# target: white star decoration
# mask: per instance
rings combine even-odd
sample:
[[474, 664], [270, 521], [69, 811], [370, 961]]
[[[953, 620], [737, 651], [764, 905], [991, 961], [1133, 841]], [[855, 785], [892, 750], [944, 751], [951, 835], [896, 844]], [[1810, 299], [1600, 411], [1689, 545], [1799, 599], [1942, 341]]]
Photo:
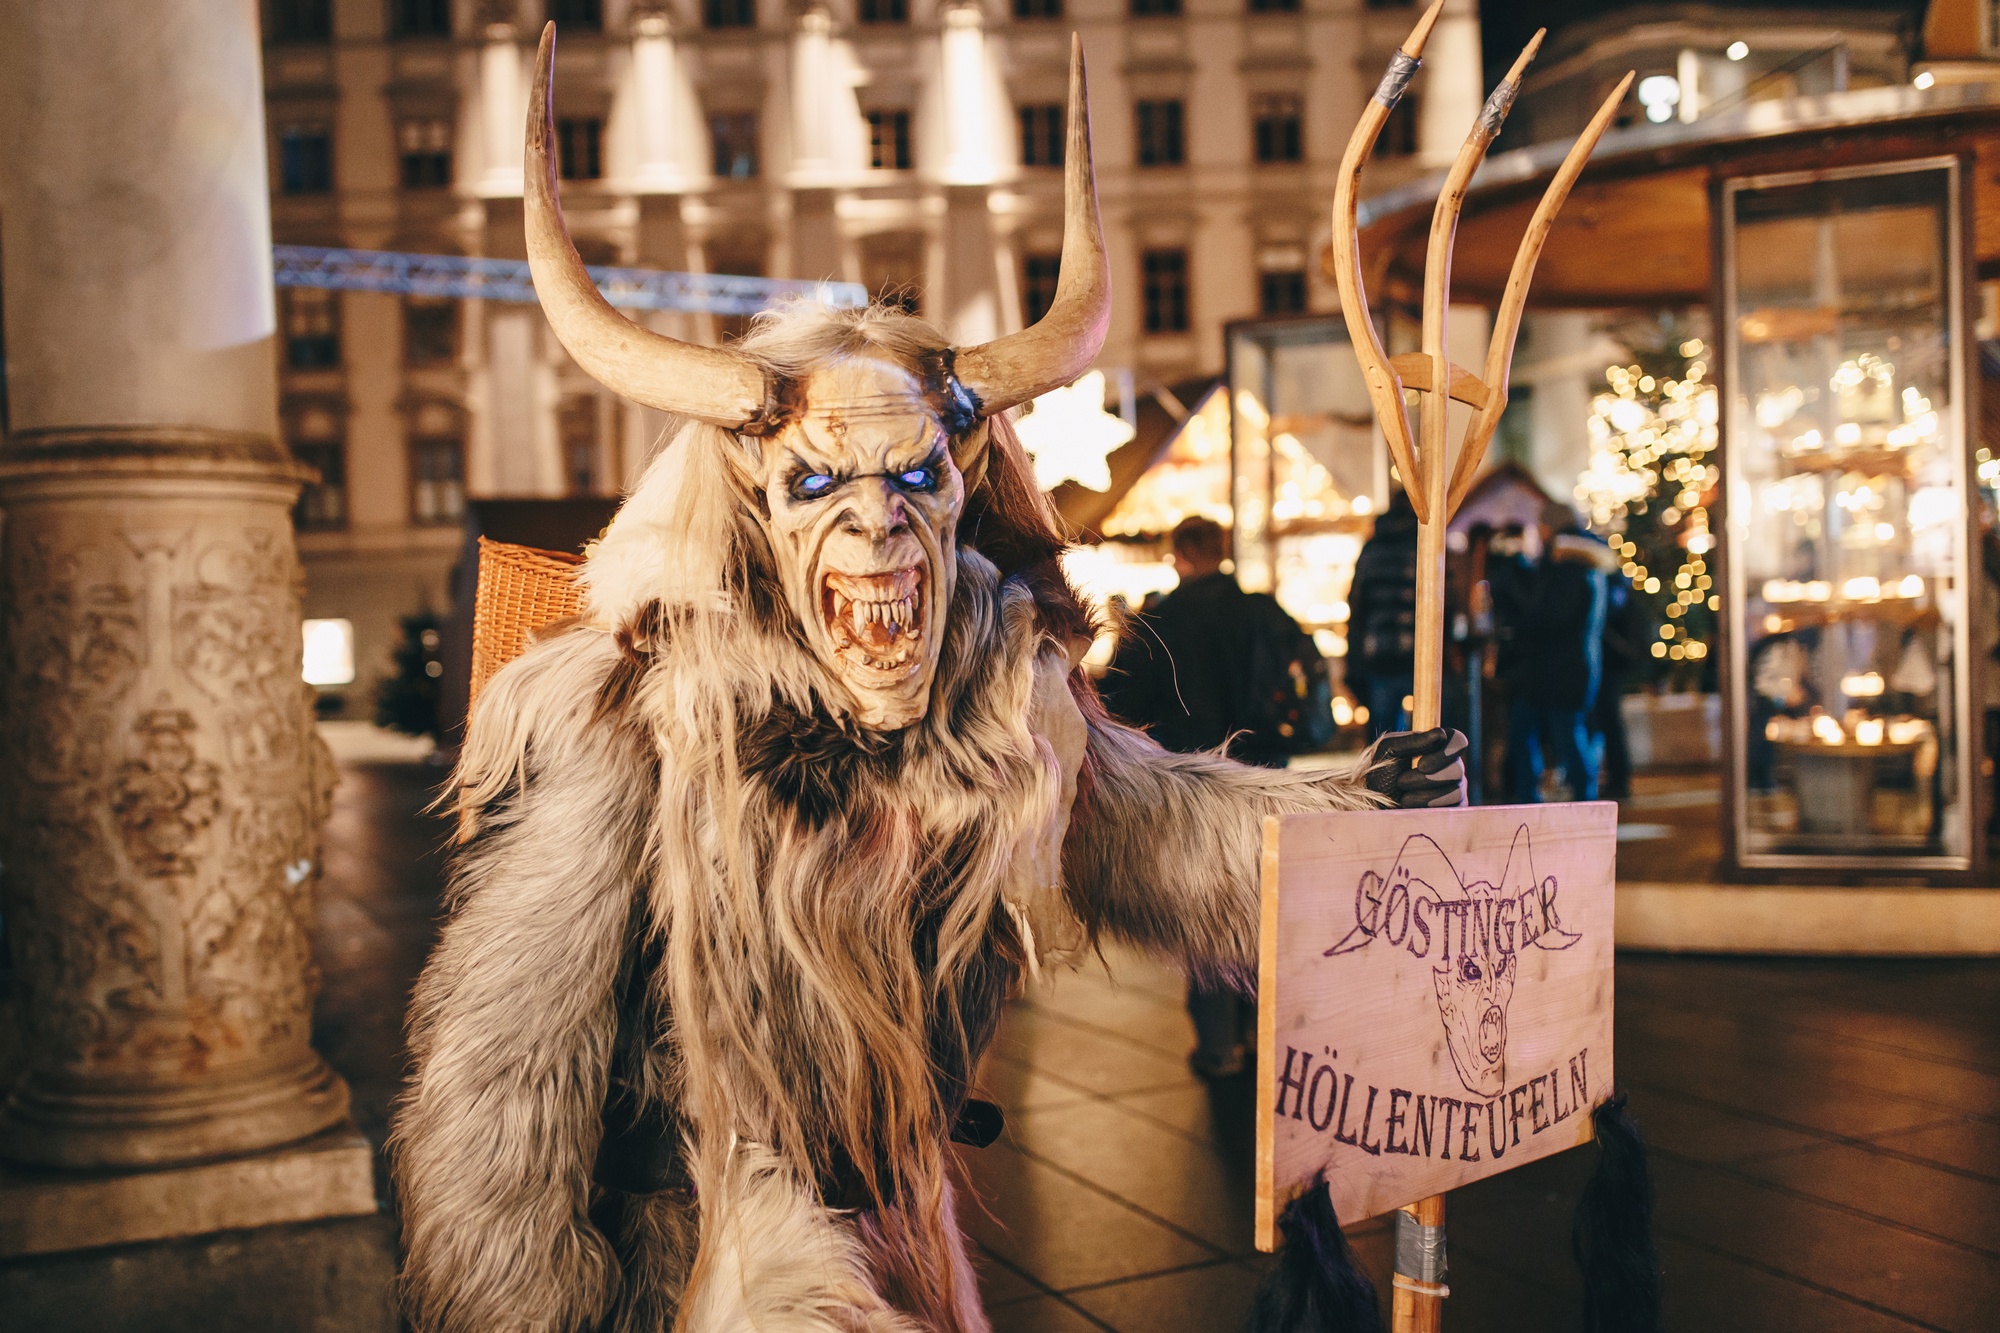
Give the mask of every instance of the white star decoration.
[[1067, 388], [1055, 389], [1034, 400], [1034, 410], [1016, 422], [1016, 432], [1033, 460], [1037, 484], [1047, 492], [1068, 479], [1092, 491], [1105, 492], [1112, 486], [1107, 456], [1131, 440], [1136, 432], [1134, 426], [1104, 410], [1105, 375], [1100, 371], [1091, 371]]

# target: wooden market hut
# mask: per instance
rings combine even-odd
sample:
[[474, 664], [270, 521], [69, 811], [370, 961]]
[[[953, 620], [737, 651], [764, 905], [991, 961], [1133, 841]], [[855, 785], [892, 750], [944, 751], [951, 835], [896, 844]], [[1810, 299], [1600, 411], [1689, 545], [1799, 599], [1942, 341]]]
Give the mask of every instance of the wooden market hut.
[[[1711, 475], [1724, 725], [1722, 862], [1697, 882], [1621, 884], [1619, 942], [1650, 947], [1823, 952], [2000, 952], [2000, 899], [1987, 873], [1994, 776], [1991, 682], [1997, 596], [1979, 569], [1980, 517], [2000, 481], [1992, 380], [1977, 338], [2000, 335], [2000, 85], [1940, 82], [1744, 104], [1702, 120], [1625, 128], [1607, 134], [1555, 224], [1531, 287], [1534, 308], [1607, 311], [1707, 310], [1715, 334], [1708, 374], [1719, 383], [1717, 473]], [[1569, 144], [1557, 142], [1493, 157], [1475, 177], [1460, 218], [1453, 264], [1454, 301], [1495, 303], [1527, 220]], [[1374, 295], [1393, 310], [1418, 303], [1439, 176], [1371, 198], [1360, 208], [1362, 258]], [[1819, 560], [1870, 557], [1879, 568], [1773, 576], [1813, 551]], [[1764, 510], [1784, 507], [1786, 488], [1824, 507], [1779, 532]], [[1801, 670], [1833, 643], [1882, 669]], [[1880, 506], [1865, 528], [1833, 505]], [[1929, 389], [1905, 381], [1922, 356], [1933, 369]], [[1795, 380], [1777, 393], [1771, 365], [1789, 361]], [[1863, 393], [1841, 378], [1861, 367]]]

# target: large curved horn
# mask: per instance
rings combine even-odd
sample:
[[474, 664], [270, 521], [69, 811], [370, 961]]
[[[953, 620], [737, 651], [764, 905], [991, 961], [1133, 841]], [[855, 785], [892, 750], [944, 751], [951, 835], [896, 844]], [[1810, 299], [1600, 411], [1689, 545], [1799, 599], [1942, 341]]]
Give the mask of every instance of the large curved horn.
[[1108, 331], [1112, 303], [1108, 264], [1096, 197], [1084, 60], [1080, 38], [1073, 35], [1068, 112], [1065, 190], [1065, 226], [1057, 289], [1050, 310], [1030, 328], [956, 353], [953, 367], [959, 383], [974, 396], [980, 415], [992, 415], [1074, 381], [1094, 362]]
[[686, 415], [734, 430], [748, 426], [766, 416], [768, 389], [762, 370], [731, 352], [682, 342], [638, 326], [613, 309], [599, 292], [576, 251], [561, 211], [551, 95], [555, 24], [546, 24], [539, 46], [533, 91], [527, 115], [524, 190], [527, 251], [537, 295], [548, 321], [567, 350], [592, 378], [624, 397], [661, 411]]

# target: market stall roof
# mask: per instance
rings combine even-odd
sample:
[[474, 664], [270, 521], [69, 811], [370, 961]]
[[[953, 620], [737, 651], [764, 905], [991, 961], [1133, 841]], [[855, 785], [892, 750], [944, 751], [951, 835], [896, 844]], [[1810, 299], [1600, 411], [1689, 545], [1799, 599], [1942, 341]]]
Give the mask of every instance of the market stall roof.
[[1152, 389], [1138, 396], [1134, 438], [1110, 454], [1106, 461], [1113, 483], [1107, 491], [1096, 492], [1066, 480], [1050, 494], [1058, 513], [1072, 529], [1094, 541], [1099, 528], [1141, 477], [1166, 455], [1191, 416], [1199, 411], [1221, 382], [1220, 376], [1203, 376]]
[[[1555, 223], [1531, 288], [1531, 304], [1545, 308], [1655, 307], [1706, 303], [1710, 298], [1709, 188], [1715, 167], [1753, 164], [1756, 170], [1796, 170], [1831, 165], [1906, 138], [1911, 156], [1941, 151], [1939, 144], [1970, 141], [1978, 154], [1975, 181], [1976, 237], [1982, 275], [2000, 271], [2000, 85], [1941, 84], [1928, 90], [1894, 87], [1749, 103], [1694, 122], [1636, 126], [1607, 133]], [[1475, 176], [1459, 223], [1453, 263], [1453, 299], [1490, 304], [1498, 299], [1526, 222], [1573, 140], [1564, 139], [1490, 158]], [[1378, 292], [1399, 304], [1419, 299], [1429, 222], [1443, 172], [1364, 201], [1358, 212], [1364, 265]]]

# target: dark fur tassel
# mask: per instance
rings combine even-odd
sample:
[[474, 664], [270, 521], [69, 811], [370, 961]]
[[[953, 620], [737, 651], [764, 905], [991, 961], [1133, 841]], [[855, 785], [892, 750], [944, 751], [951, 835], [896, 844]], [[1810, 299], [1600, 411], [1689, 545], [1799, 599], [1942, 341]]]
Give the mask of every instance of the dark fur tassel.
[[1381, 1333], [1380, 1310], [1372, 1282], [1357, 1266], [1340, 1226], [1323, 1175], [1319, 1175], [1281, 1214], [1278, 1225], [1284, 1238], [1274, 1267], [1259, 1288], [1245, 1333]]
[[1584, 1297], [1583, 1333], [1658, 1333], [1661, 1326], [1659, 1265], [1652, 1230], [1654, 1198], [1643, 1140], [1637, 1125], [1626, 1115], [1626, 1095], [1619, 1091], [1593, 1111], [1599, 1155], [1595, 1171], [1584, 1190], [1573, 1216], [1572, 1249], [1582, 1274]]

